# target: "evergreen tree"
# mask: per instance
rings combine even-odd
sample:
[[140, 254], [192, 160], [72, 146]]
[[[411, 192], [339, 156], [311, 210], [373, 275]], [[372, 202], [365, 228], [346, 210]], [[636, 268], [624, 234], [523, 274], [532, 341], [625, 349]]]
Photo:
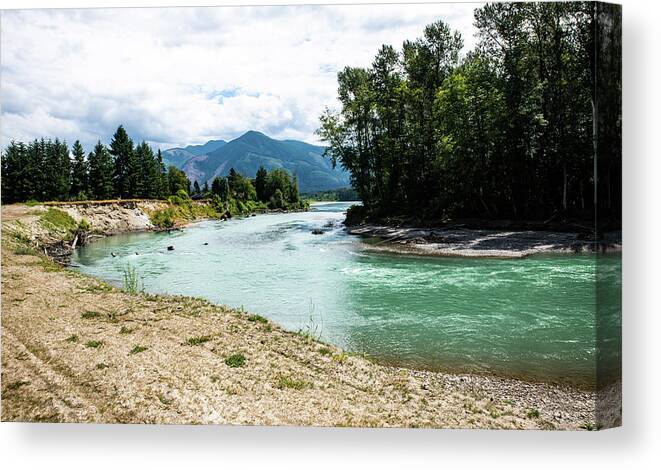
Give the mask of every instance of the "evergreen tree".
[[156, 197], [160, 198], [164, 198], [168, 196], [169, 187], [167, 171], [165, 165], [163, 161], [162, 153], [160, 149], [158, 149], [156, 159], [156, 167], [158, 171], [158, 188]]
[[201, 190], [199, 184], [197, 180], [195, 180], [193, 186], [193, 193], [196, 194], [200, 194], [201, 192]]
[[144, 141], [136, 147], [135, 151], [137, 163], [140, 169], [140, 174], [139, 179], [140, 183], [137, 187], [140, 197], [151, 198], [155, 198], [159, 197], [161, 186], [161, 165], [148, 144]]
[[71, 197], [74, 199], [87, 199], [89, 196], [89, 176], [88, 163], [85, 158], [85, 154], [82, 146], [77, 139], [72, 148], [73, 161], [71, 177]]
[[113, 177], [115, 168], [115, 164], [112, 157], [104, 145], [99, 140], [92, 152], [88, 155], [89, 175], [89, 187], [91, 195], [94, 199], [101, 200], [112, 198], [114, 194], [114, 190]]
[[113, 136], [110, 145], [110, 153], [114, 158], [115, 165], [113, 179], [116, 195], [121, 198], [134, 197], [139, 185], [141, 179], [138, 173], [140, 170], [134, 150], [132, 141], [129, 137], [124, 127], [120, 125]]
[[266, 184], [267, 172], [263, 166], [260, 166], [256, 174], [255, 179], [255, 188], [258, 200], [265, 202], [269, 200], [266, 190]]
[[203, 191], [202, 189], [203, 194], [207, 195], [209, 192], [209, 188], [208, 181], [206, 181], [204, 182]]

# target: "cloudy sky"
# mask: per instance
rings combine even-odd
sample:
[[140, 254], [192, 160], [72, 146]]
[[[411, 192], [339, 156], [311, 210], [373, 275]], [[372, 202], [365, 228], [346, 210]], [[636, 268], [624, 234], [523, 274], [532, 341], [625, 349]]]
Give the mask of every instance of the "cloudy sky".
[[385, 43], [400, 47], [404, 39], [416, 39], [426, 24], [441, 18], [463, 34], [466, 50], [474, 46], [473, 10], [478, 4], [440, 4], [400, 5], [111, 9], [2, 11], [1, 26], [1, 51], [0, 64], [1, 142], [4, 147], [11, 139], [26, 141], [37, 137], [59, 137], [71, 142], [79, 138], [88, 150], [99, 138], [106, 144], [116, 127], [122, 122], [132, 137], [162, 148], [200, 143], [216, 138], [233, 139], [248, 130], [259, 130], [275, 138], [288, 138], [317, 142], [314, 132], [324, 106], [336, 107], [336, 72], [346, 66], [368, 66], [379, 47]]

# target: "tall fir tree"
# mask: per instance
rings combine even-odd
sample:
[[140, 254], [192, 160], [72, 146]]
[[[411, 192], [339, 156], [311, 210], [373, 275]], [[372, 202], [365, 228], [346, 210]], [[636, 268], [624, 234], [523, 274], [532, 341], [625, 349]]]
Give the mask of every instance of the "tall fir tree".
[[113, 136], [110, 145], [110, 153], [114, 158], [114, 172], [113, 176], [114, 188], [116, 195], [121, 198], [133, 197], [136, 187], [136, 172], [139, 171], [132, 142], [123, 126], [124, 125], [120, 125]]
[[88, 155], [89, 173], [89, 184], [91, 196], [95, 199], [103, 200], [111, 198], [114, 194], [114, 187], [113, 178], [115, 165], [112, 157], [104, 145], [99, 140], [93, 151]]
[[71, 175], [71, 188], [70, 192], [73, 199], [85, 199], [89, 197], [89, 174], [88, 163], [85, 158], [84, 150], [79, 140], [76, 140], [72, 148], [72, 153], [73, 159]]

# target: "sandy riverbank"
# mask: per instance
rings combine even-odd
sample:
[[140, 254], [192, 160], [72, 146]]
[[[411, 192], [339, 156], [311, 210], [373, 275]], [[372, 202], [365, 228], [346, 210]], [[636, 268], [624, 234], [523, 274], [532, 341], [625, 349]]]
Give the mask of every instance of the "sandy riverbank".
[[[596, 427], [595, 392], [558, 385], [526, 382], [513, 379], [416, 371], [380, 365], [301, 335], [288, 332], [259, 317], [194, 298], [128, 293], [63, 268], [24, 244], [25, 237], [15, 237], [39, 223], [33, 210], [2, 207], [2, 420], [13, 421], [258, 424], [345, 426], [374, 426], [575, 429]], [[617, 417], [599, 424], [606, 427], [617, 423]]]
[[604, 240], [597, 243], [580, 238], [579, 233], [542, 231], [482, 230], [463, 228], [450, 228], [428, 229], [409, 227], [394, 227], [372, 224], [363, 224], [346, 228], [348, 233], [365, 237], [364, 247], [370, 250], [421, 255], [479, 257], [520, 258], [535, 254], [605, 252], [621, 252], [621, 232], [610, 232]]

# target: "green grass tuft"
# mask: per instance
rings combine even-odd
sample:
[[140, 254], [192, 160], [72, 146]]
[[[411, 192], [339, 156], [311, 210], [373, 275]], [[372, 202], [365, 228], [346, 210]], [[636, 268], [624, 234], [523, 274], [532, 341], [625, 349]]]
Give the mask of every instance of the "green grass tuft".
[[189, 345], [193, 346], [202, 344], [207, 342], [211, 340], [211, 336], [201, 336], [197, 337], [192, 337], [187, 339], [186, 342]]
[[284, 389], [289, 388], [287, 389], [301, 390], [307, 387], [309, 385], [305, 381], [285, 376], [279, 376], [275, 386], [279, 389]]
[[326, 347], [320, 347], [318, 351], [320, 354], [328, 356], [332, 355], [332, 351], [330, 348]]
[[100, 347], [103, 343], [102, 341], [95, 340], [91, 340], [85, 343], [85, 345], [86, 347], [95, 349]]
[[122, 326], [119, 331], [120, 334], [129, 334], [133, 332], [134, 330], [131, 328], [124, 326]]
[[70, 343], [78, 342], [79, 339], [77, 335], [73, 334], [75, 335], [72, 335], [67, 338], [66, 339], [67, 342], [72, 342]]
[[148, 348], [149, 347], [145, 347], [136, 345], [129, 353], [129, 355], [133, 355], [146, 351]]
[[251, 314], [253, 315], [248, 316], [248, 321], [262, 323], [262, 324], [266, 324], [268, 323], [268, 319], [260, 315], [255, 314]]
[[81, 318], [84, 319], [88, 319], [99, 318], [101, 315], [101, 313], [96, 311], [85, 311], [85, 312], [81, 314]]
[[535, 409], [529, 409], [526, 414], [527, 418], [532, 419], [536, 419], [540, 417], [540, 413], [539, 410]]
[[225, 364], [230, 367], [233, 368], [243, 367], [245, 365], [246, 359], [244, 355], [240, 353], [236, 354], [234, 354], [230, 356], [225, 359]]

